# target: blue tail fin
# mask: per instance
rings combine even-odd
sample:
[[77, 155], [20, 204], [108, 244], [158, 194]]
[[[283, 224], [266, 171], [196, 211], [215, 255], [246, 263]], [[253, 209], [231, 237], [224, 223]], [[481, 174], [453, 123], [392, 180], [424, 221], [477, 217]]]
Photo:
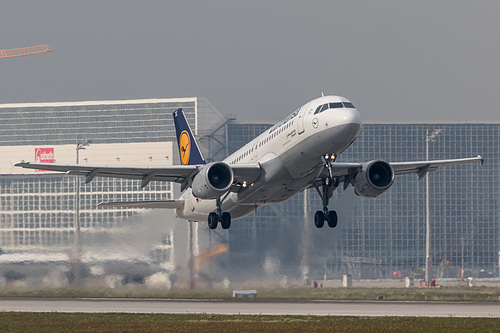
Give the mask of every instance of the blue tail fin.
[[190, 127], [181, 108], [172, 113], [173, 114], [176, 133], [180, 156], [182, 165], [187, 165], [206, 164], [198, 145], [193, 135]]

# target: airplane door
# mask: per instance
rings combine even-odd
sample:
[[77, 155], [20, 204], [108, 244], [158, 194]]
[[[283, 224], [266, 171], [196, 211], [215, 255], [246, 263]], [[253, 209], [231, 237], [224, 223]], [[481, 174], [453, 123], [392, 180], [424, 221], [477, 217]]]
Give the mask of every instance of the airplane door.
[[303, 106], [300, 110], [298, 114], [297, 123], [297, 128], [298, 134], [302, 134], [303, 133], [305, 129], [304, 124], [304, 120], [306, 113], [307, 110], [310, 104], [309, 102], [307, 105]]

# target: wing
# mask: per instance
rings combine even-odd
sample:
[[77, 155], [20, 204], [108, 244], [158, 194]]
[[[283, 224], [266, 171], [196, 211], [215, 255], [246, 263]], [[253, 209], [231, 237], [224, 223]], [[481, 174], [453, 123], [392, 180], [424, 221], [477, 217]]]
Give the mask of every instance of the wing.
[[60, 172], [64, 172], [70, 175], [78, 175], [86, 177], [85, 182], [89, 184], [96, 176], [103, 177], [134, 179], [142, 180], [142, 187], [146, 186], [149, 182], [154, 180], [161, 181], [165, 181], [181, 183], [187, 178], [197, 173], [200, 169], [195, 165], [155, 166], [118, 166], [96, 165], [64, 164], [22, 162], [15, 164], [15, 166], [30, 169], [36, 169]]
[[[433, 171], [442, 166], [455, 165], [480, 162], [482, 164], [484, 163], [484, 159], [480, 154], [476, 157], [470, 158], [441, 160], [408, 162], [401, 162], [389, 163], [393, 168], [395, 175], [414, 173], [418, 174], [418, 179], [423, 178], [428, 172]], [[347, 188], [348, 184], [353, 180], [356, 175], [363, 167], [363, 163], [351, 163], [333, 162], [331, 166], [332, 175], [338, 178], [340, 182], [344, 182], [344, 188]], [[329, 172], [327, 168], [322, 168], [316, 180], [325, 178], [328, 176]]]
[[[76, 175], [85, 176], [85, 183], [90, 183], [96, 176], [103, 177], [133, 179], [142, 180], [141, 185], [143, 187], [153, 180], [158, 181], [166, 181], [187, 184], [187, 180], [191, 179], [206, 165], [183, 165], [161, 166], [118, 166], [96, 165], [68, 164], [40, 163], [23, 162], [14, 164], [15, 166], [30, 169], [36, 169], [60, 172], [64, 172], [70, 175]], [[252, 164], [229, 165], [233, 170], [236, 183], [241, 183], [245, 182], [251, 183], [260, 177], [261, 171], [260, 163]]]
[[423, 178], [429, 171], [434, 171], [438, 168], [444, 166], [451, 165], [455, 165], [479, 162], [482, 164], [484, 163], [484, 158], [480, 155], [476, 156], [478, 157], [470, 158], [457, 159], [443, 160], [427, 161], [413, 162], [406, 162], [390, 163], [393, 168], [396, 175], [402, 174], [417, 173], [419, 179]]
[[120, 202], [106, 202], [98, 204], [99, 207], [116, 208], [158, 208], [171, 209], [182, 208], [184, 205], [184, 200], [175, 199], [177, 200], [148, 201], [142, 201]]

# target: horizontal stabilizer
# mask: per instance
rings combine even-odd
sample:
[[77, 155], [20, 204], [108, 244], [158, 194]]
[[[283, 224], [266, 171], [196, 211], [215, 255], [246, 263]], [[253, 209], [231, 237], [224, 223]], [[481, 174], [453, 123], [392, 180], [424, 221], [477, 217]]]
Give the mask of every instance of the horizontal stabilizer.
[[173, 209], [182, 208], [184, 205], [184, 200], [162, 200], [158, 201], [140, 201], [118, 202], [104, 202], [99, 204], [98, 207], [115, 208], [154, 208]]

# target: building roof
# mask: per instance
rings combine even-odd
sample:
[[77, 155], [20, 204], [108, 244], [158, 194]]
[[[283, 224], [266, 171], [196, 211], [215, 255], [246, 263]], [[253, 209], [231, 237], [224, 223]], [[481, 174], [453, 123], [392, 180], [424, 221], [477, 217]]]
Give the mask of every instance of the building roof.
[[109, 100], [87, 101], [59, 102], [51, 102], [29, 103], [14, 103], [0, 104], [0, 108], [15, 108], [38, 107], [53, 107], [76, 106], [103, 105], [111, 105], [134, 104], [159, 103], [174, 103], [191, 102], [195, 102], [199, 97], [188, 97], [186, 98], [165, 98], [143, 99], [117, 100]]

